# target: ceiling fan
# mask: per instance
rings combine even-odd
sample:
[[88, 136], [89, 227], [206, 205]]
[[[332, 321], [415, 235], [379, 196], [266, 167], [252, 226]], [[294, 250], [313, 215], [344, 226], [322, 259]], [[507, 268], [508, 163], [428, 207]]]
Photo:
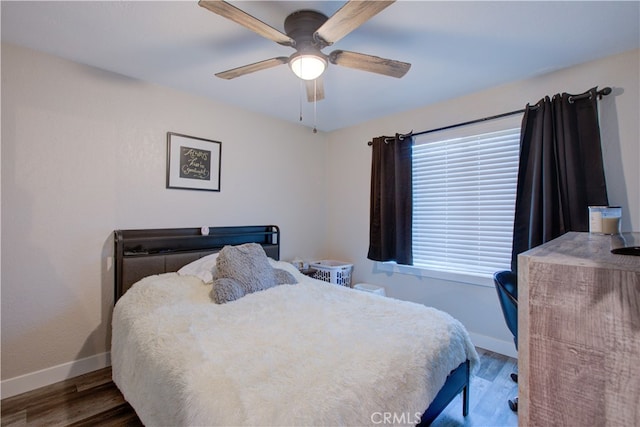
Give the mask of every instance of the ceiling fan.
[[296, 75], [306, 81], [307, 97], [310, 102], [324, 99], [324, 91], [321, 76], [329, 62], [337, 65], [399, 78], [403, 77], [411, 67], [409, 63], [388, 59], [366, 54], [341, 50], [335, 50], [327, 55], [322, 53], [322, 49], [333, 44], [363, 24], [395, 1], [361, 0], [350, 0], [330, 17], [314, 10], [301, 10], [291, 13], [284, 21], [285, 34], [223, 0], [200, 0], [198, 5], [239, 24], [276, 43], [294, 48], [297, 51], [288, 57], [282, 56], [269, 59], [217, 73], [216, 76], [225, 79], [231, 79], [287, 63]]

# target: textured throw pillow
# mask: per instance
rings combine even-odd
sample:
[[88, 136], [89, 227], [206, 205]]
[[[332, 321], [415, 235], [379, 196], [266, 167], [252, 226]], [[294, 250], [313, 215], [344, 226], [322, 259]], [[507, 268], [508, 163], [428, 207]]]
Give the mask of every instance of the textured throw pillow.
[[235, 280], [227, 278], [219, 278], [214, 281], [210, 295], [213, 301], [218, 304], [222, 304], [239, 299], [245, 295], [245, 292], [242, 286]]
[[219, 252], [216, 269], [217, 271], [216, 279], [232, 279], [239, 283], [245, 292], [248, 293], [266, 289], [276, 285], [276, 280], [273, 267], [270, 264], [264, 250], [259, 244], [253, 243], [249, 243], [236, 246], [226, 246]]

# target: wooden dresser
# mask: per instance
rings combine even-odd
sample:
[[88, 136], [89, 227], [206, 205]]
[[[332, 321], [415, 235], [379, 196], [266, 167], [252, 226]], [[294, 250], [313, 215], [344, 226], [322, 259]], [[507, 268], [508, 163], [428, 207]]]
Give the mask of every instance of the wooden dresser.
[[[613, 237], [571, 232], [518, 256], [518, 310], [519, 426], [640, 426], [640, 256], [610, 254]], [[639, 233], [633, 233], [634, 238], [640, 237]]]

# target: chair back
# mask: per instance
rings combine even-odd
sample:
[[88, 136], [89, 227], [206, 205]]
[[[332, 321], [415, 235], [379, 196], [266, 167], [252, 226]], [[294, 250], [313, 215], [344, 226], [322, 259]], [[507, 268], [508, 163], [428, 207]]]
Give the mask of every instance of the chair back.
[[494, 281], [505, 320], [508, 328], [513, 335], [517, 347], [517, 334], [518, 327], [517, 316], [517, 275], [511, 271], [501, 271], [494, 274]]

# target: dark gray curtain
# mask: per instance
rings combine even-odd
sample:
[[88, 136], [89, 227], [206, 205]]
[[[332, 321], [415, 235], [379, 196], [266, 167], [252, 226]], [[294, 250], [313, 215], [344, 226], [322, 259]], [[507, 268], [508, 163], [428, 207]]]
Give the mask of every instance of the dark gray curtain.
[[411, 135], [402, 136], [398, 134], [394, 137], [378, 137], [373, 139], [372, 144], [371, 188], [370, 201], [370, 240], [368, 258], [377, 261], [394, 261], [399, 264], [412, 265], [412, 163], [411, 159], [413, 139]]
[[588, 205], [608, 205], [608, 201], [602, 156], [597, 107], [597, 87], [581, 95], [557, 94], [551, 99], [546, 97], [533, 106], [527, 105], [522, 124], [520, 154], [513, 238], [513, 245], [511, 266], [513, 271], [517, 271], [517, 258], [518, 254], [555, 238], [569, 231], [588, 231]]

